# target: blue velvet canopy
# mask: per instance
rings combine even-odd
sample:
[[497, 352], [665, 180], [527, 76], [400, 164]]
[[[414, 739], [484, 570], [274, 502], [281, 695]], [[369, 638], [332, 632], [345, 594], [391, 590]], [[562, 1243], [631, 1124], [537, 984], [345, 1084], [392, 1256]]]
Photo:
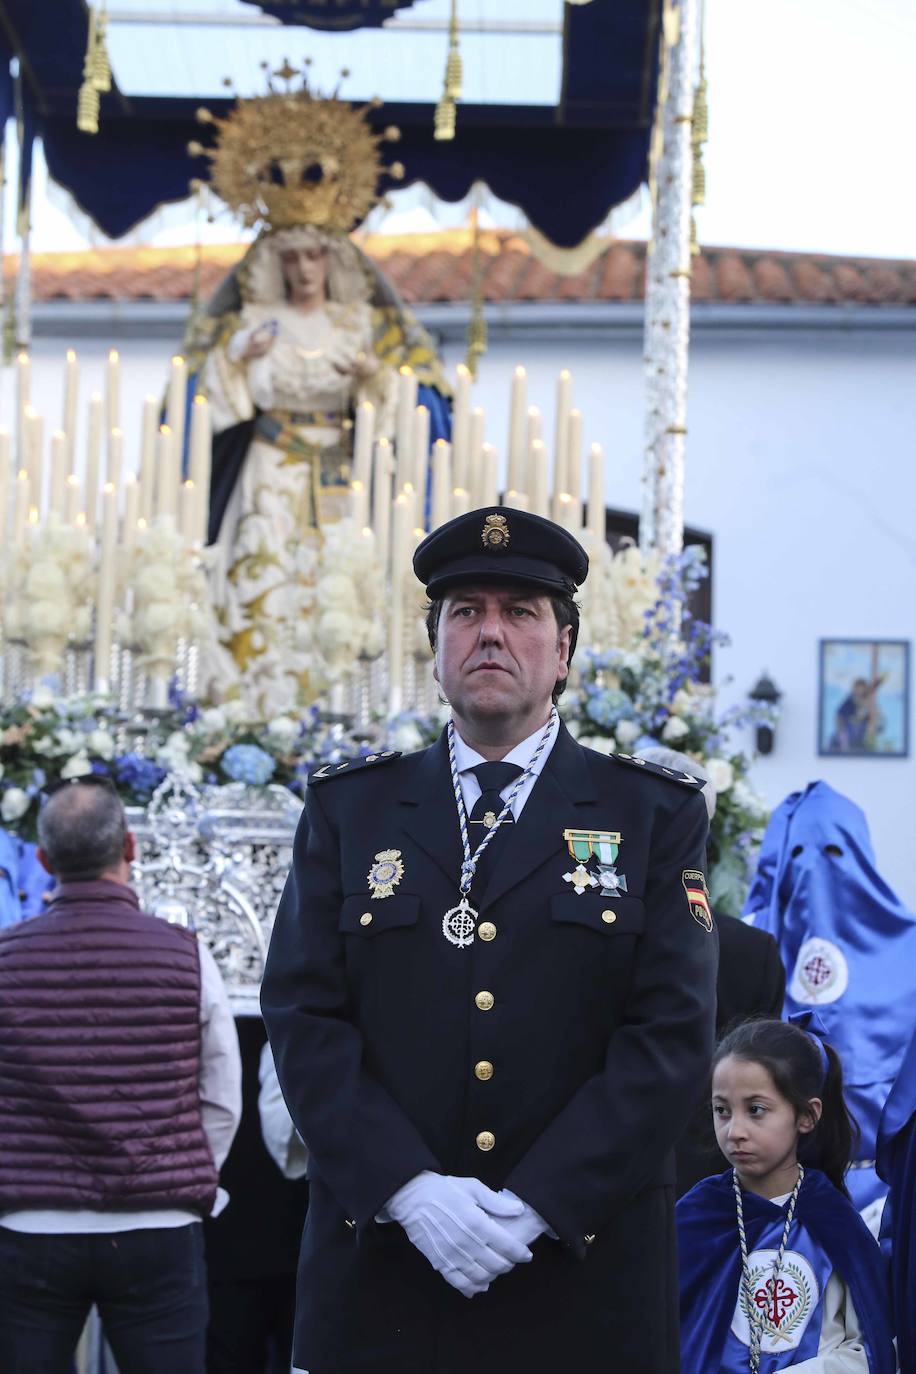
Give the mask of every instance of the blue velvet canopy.
[[[574, 247], [645, 179], [657, 80], [661, 0], [593, 0], [590, 5], [565, 7], [562, 92], [557, 106], [461, 105], [458, 136], [451, 143], [433, 141], [433, 107], [425, 103], [386, 104], [378, 113], [379, 128], [396, 122], [403, 134], [395, 156], [407, 168], [407, 182], [424, 181], [442, 200], [462, 200], [476, 180], [484, 181], [495, 195], [521, 208], [535, 228], [558, 246]], [[182, 98], [132, 97], [116, 89], [103, 97], [99, 134], [89, 137], [76, 129], [76, 108], [87, 38], [87, 11], [82, 0], [0, 0], [0, 116], [9, 97], [8, 56], [19, 56], [26, 118], [42, 139], [49, 172], [108, 237], [122, 237], [159, 205], [183, 199], [192, 178], [207, 179], [209, 163], [186, 154], [187, 143], [203, 136], [194, 116], [199, 100]], [[331, 13], [338, 21], [392, 11], [391, 1], [341, 0], [333, 6], [308, 0], [271, 0], [261, 6], [273, 13], [293, 12], [311, 25]], [[215, 114], [223, 114], [230, 102], [206, 100]]]

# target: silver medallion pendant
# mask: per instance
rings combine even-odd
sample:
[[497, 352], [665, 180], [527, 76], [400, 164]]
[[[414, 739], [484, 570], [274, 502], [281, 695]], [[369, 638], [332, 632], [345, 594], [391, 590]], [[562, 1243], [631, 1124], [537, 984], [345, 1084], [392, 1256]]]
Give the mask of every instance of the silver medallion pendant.
[[452, 908], [445, 913], [442, 924], [443, 933], [448, 941], [458, 947], [469, 947], [473, 942], [478, 912], [469, 905], [467, 897], [463, 896], [457, 906]]

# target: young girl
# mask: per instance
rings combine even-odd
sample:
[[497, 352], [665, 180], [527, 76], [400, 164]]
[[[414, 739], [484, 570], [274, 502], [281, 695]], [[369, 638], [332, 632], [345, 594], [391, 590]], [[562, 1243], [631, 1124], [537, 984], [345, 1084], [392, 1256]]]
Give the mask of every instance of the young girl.
[[677, 1205], [681, 1293], [682, 1374], [771, 1374], [791, 1367], [794, 1374], [889, 1374], [896, 1369], [880, 1250], [848, 1198], [844, 1181], [855, 1130], [844, 1103], [840, 1061], [818, 1032], [822, 1029], [814, 1013], [804, 1012], [789, 1022], [766, 1020], [744, 1023], [723, 1038], [713, 1060], [712, 1105], [717, 1141], [730, 1166], [724, 1174], [701, 1181]]

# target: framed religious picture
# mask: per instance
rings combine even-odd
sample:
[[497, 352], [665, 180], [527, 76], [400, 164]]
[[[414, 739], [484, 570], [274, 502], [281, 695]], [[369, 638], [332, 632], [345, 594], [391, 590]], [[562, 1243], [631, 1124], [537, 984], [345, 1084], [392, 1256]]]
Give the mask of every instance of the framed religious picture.
[[909, 641], [826, 639], [820, 641], [819, 699], [819, 755], [906, 758], [909, 752]]

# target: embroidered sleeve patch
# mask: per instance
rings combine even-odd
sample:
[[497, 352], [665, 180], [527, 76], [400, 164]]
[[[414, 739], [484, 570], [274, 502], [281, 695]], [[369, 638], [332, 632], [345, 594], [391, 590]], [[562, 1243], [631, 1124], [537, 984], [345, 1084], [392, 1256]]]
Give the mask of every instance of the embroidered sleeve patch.
[[682, 874], [682, 881], [687, 897], [689, 908], [692, 916], [707, 932], [711, 933], [713, 929], [713, 921], [709, 901], [709, 896], [704, 874], [698, 870], [684, 870]]

